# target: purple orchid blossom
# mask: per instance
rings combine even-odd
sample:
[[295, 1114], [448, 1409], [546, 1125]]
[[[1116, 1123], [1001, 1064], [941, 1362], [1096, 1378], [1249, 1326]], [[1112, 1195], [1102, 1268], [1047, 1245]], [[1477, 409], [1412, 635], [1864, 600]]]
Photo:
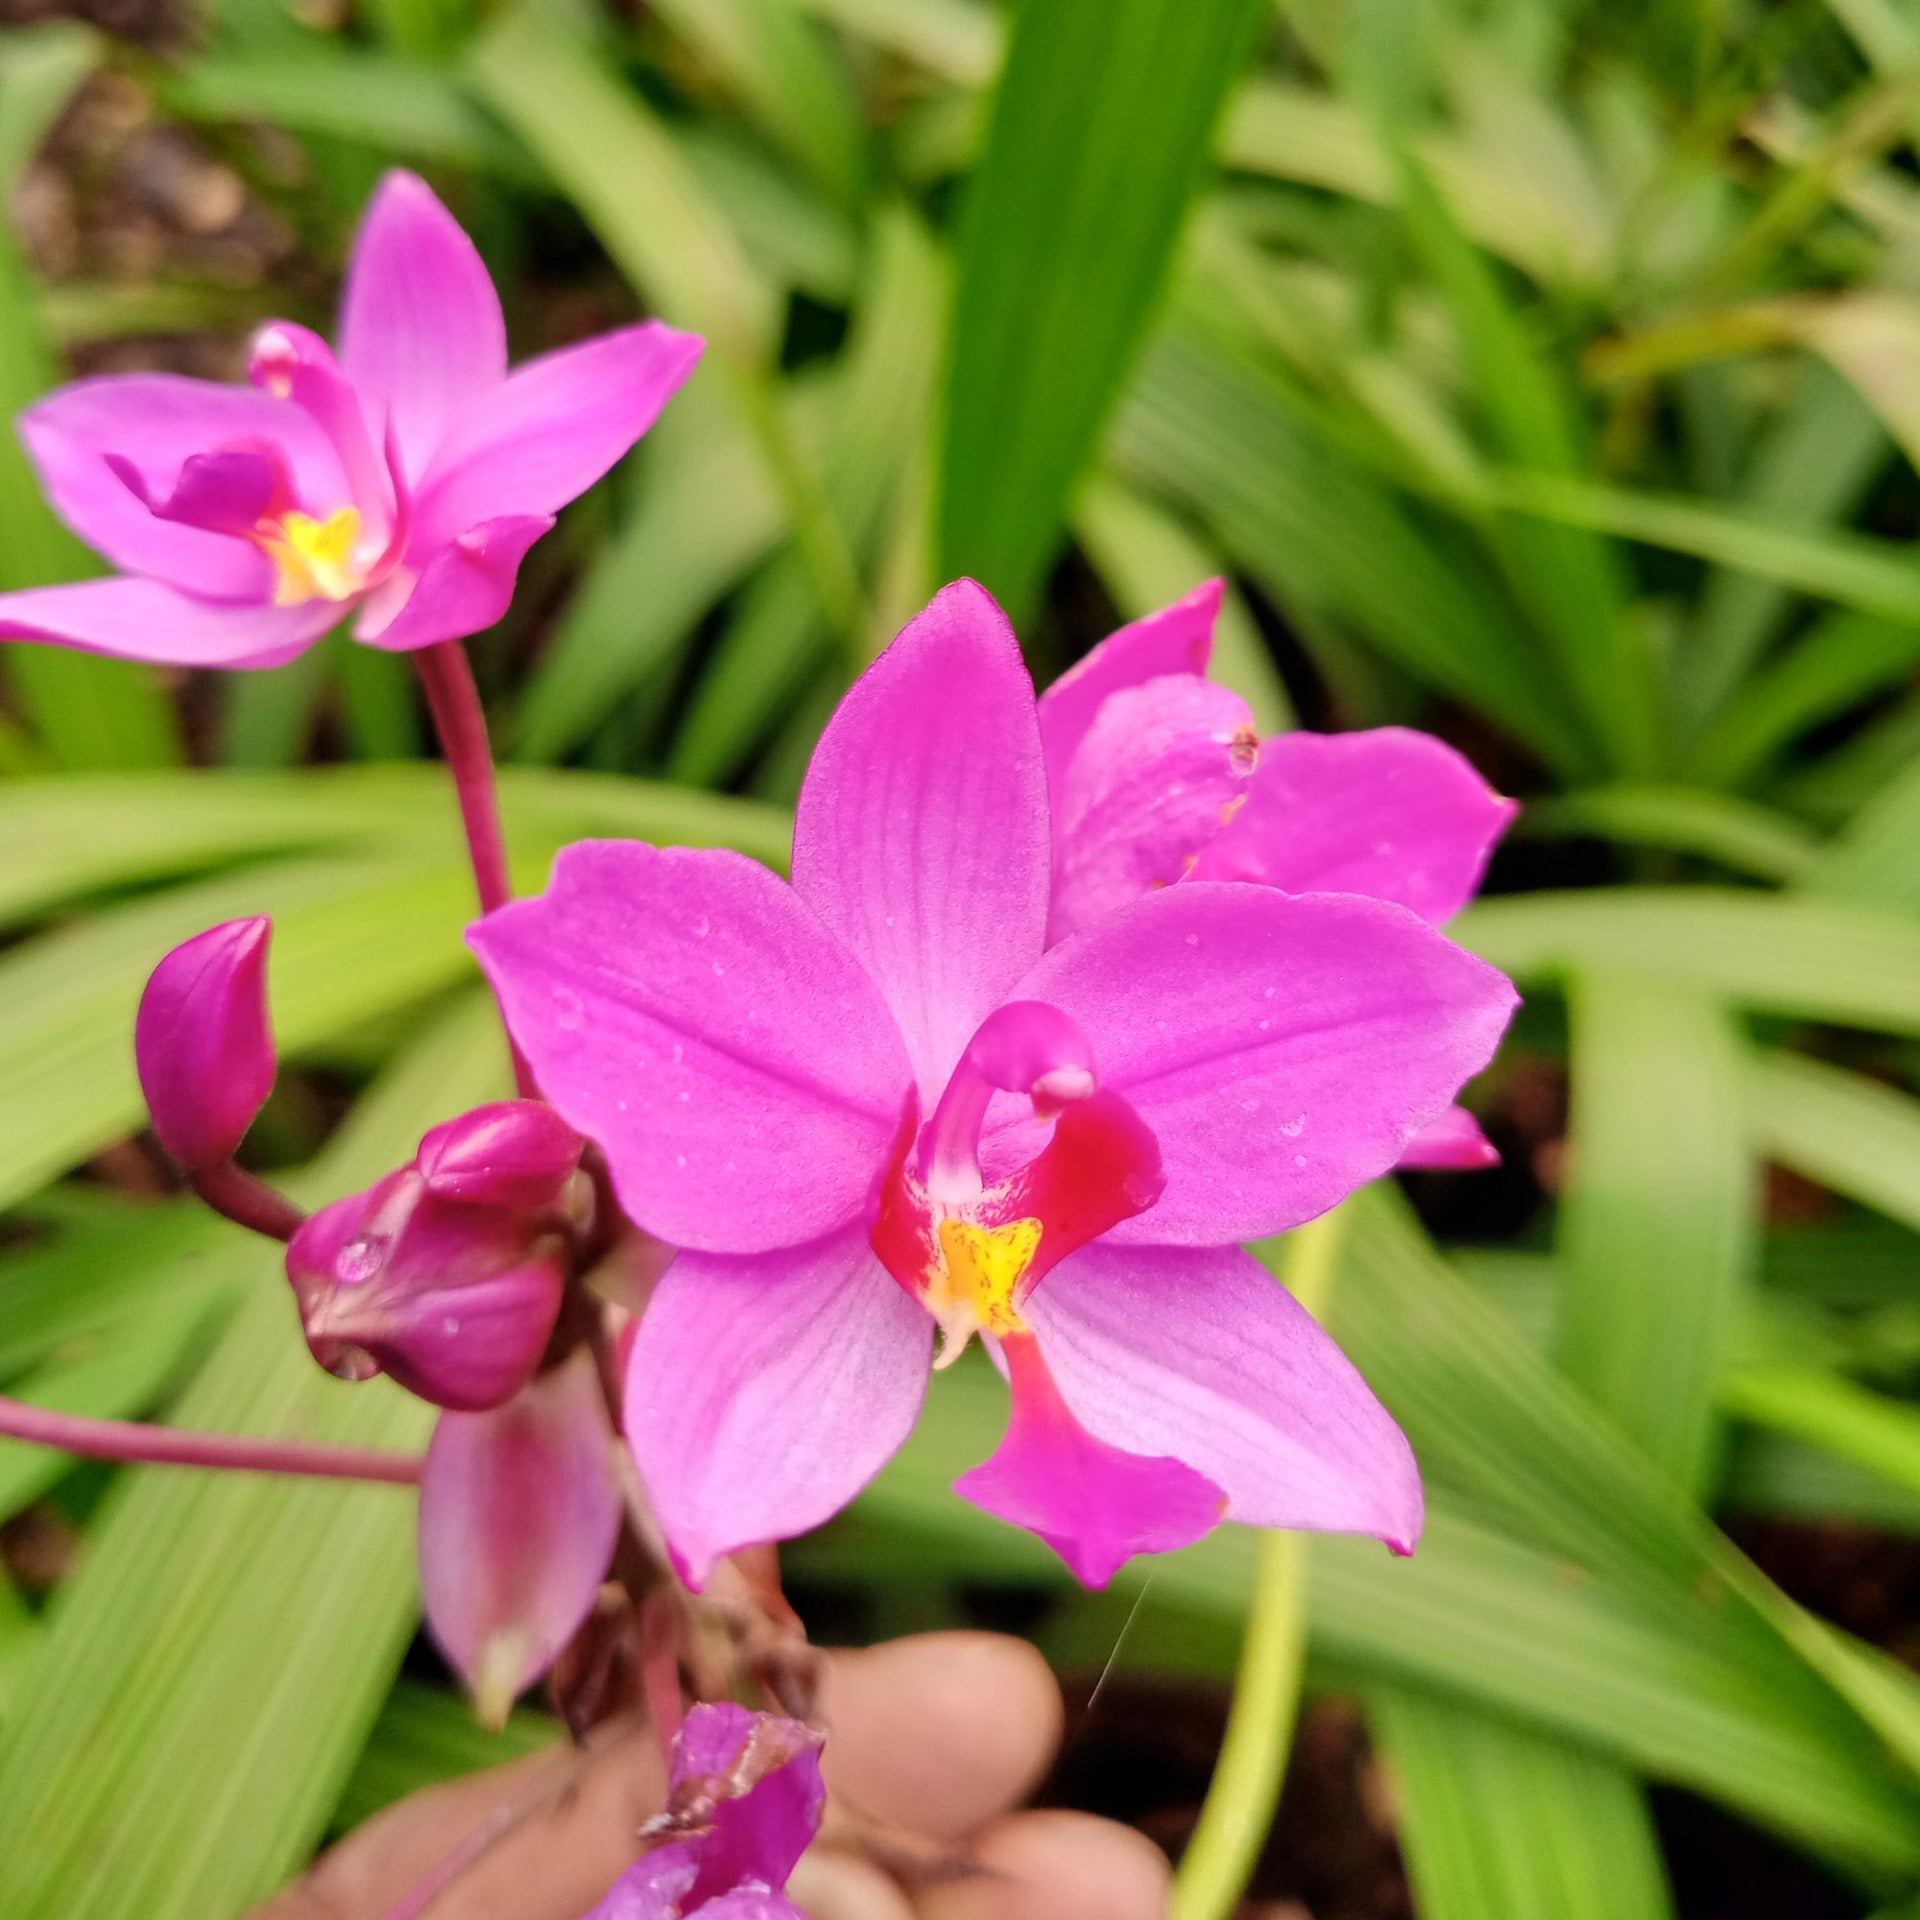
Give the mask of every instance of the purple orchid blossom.
[[625, 1873], [586, 1920], [780, 1920], [806, 1920], [783, 1891], [796, 1863], [818, 1830], [826, 1796], [820, 1765], [821, 1734], [805, 1723], [724, 1703], [693, 1706], [674, 1743], [667, 1810], [647, 1831], [663, 1839]]
[[[1224, 583], [1212, 579], [1172, 605], [1113, 633], [1049, 688], [1038, 704], [1053, 804], [1055, 858], [1049, 936], [1058, 940], [1144, 892], [1186, 880], [1251, 882], [1294, 893], [1353, 892], [1396, 902], [1437, 926], [1452, 918], [1476, 893], [1493, 847], [1518, 810], [1516, 803], [1492, 791], [1466, 758], [1429, 735], [1396, 726], [1329, 736], [1298, 730], [1259, 741], [1251, 712], [1238, 696], [1205, 678]], [[1402, 1166], [1465, 1169], [1497, 1164], [1498, 1156], [1465, 1108], [1453, 1108], [1409, 1143]]]
[[290, 660], [356, 609], [355, 637], [383, 649], [411, 651], [480, 631], [505, 614], [522, 557], [562, 507], [601, 477], [646, 431], [695, 364], [703, 343], [655, 322], [625, 327], [508, 370], [500, 302], [471, 241], [420, 179], [397, 171], [387, 176], [368, 211], [346, 280], [338, 357], [313, 332], [289, 322], [270, 322], [253, 341], [250, 389], [161, 374], [99, 377], [58, 389], [23, 415], [20, 431], [56, 507], [78, 534], [121, 569], [113, 578], [0, 594], [0, 635], [163, 663], [262, 668]]
[[602, 1148], [624, 1210], [681, 1251], [643, 1316], [626, 1375], [624, 1431], [683, 1576], [697, 1586], [720, 1555], [815, 1527], [845, 1505], [905, 1439], [921, 1405], [935, 1326], [948, 1362], [978, 1331], [1009, 1374], [1013, 1411], [1001, 1448], [957, 1490], [1048, 1540], [1087, 1584], [1102, 1585], [1131, 1554], [1190, 1543], [1224, 1516], [1263, 1526], [1363, 1532], [1410, 1551], [1421, 1527], [1420, 1477], [1405, 1439], [1338, 1348], [1238, 1244], [1301, 1224], [1390, 1167], [1492, 1055], [1516, 1001], [1509, 982], [1399, 903], [1194, 880], [1123, 902], [1048, 946], [1055, 858], [1043, 722], [1014, 635], [987, 594], [965, 581], [943, 591], [855, 686], [826, 728], [800, 796], [791, 887], [739, 854], [590, 841], [562, 852], [546, 895], [490, 913], [469, 935], [516, 1039], [560, 1114]]

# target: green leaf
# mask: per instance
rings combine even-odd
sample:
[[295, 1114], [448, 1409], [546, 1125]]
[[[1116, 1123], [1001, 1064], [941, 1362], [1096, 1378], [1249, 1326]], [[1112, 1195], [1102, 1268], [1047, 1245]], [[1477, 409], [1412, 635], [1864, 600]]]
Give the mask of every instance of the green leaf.
[[1559, 1355], [1564, 1372], [1676, 1481], [1698, 1494], [1713, 1470], [1713, 1399], [1753, 1267], [1755, 1174], [1746, 1151], [1742, 1046], [1718, 1005], [1697, 989], [1623, 970], [1581, 968], [1570, 979], [1572, 1105], [1568, 1181], [1561, 1199], [1555, 1247], [1563, 1277]]
[[[402, 1489], [151, 1468], [121, 1471], [79, 1568], [63, 1585], [0, 1742], [0, 1854], [8, 1863], [9, 1920], [195, 1920], [237, 1912], [267, 1894], [301, 1863], [321, 1832], [384, 1698], [416, 1617], [412, 1498]], [[266, 1252], [257, 1253], [261, 1282], [172, 1413], [178, 1424], [412, 1447], [424, 1441], [433, 1410], [380, 1381], [345, 1387], [311, 1364]], [[506, 1061], [491, 1003], [467, 995], [369, 1096], [302, 1190], [310, 1202], [362, 1185], [406, 1155], [431, 1121], [506, 1090]]]
[[1116, 397], [1166, 272], [1187, 205], [1198, 185], [1223, 99], [1246, 57], [1258, 7], [1246, 0], [1053, 0], [1019, 9], [985, 151], [973, 180], [961, 243], [938, 511], [941, 574], [979, 576], [1021, 617], [1055, 551], [1068, 496]]
[[1920, 915], [1920, 767], [1910, 769], [1865, 805], [1827, 847], [1824, 857], [1804, 881], [1807, 891], [1832, 898], [1854, 899]]
[[1710, 790], [1688, 787], [1625, 784], [1584, 790], [1527, 803], [1519, 828], [1528, 837], [1597, 836], [1627, 844], [1702, 855], [1733, 871], [1775, 881], [1797, 880], [1813, 870], [1820, 856], [1817, 838], [1792, 817]]
[[1853, 903], [1702, 887], [1691, 889], [1625, 888], [1509, 897], [1477, 903], [1455, 924], [1455, 936], [1515, 977], [1530, 981], [1557, 978], [1578, 967], [1630, 969], [1697, 986], [1751, 1009], [1909, 1034], [1920, 1033], [1920, 927], [1909, 917]]
[[1819, 1368], [1784, 1364], [1741, 1368], [1723, 1383], [1720, 1400], [1726, 1414], [1823, 1450], [1912, 1493], [1920, 1495], [1920, 1409], [1869, 1390], [1840, 1375]]
[[1920, 1229], [1920, 1102], [1878, 1082], [1796, 1054], [1775, 1051], [1761, 1056], [1750, 1068], [1746, 1088], [1756, 1143], [1769, 1157], [1820, 1184], [1874, 1208], [1912, 1228]]
[[1367, 1719], [1392, 1779], [1398, 1833], [1420, 1920], [1666, 1920], [1673, 1910], [1657, 1839], [1639, 1783], [1617, 1764], [1526, 1727], [1405, 1687], [1377, 1687], [1363, 1696]]

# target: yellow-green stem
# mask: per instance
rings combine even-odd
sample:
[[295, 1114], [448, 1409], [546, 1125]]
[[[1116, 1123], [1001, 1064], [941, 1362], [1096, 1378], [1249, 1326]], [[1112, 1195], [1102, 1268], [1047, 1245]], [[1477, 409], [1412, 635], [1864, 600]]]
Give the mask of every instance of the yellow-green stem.
[[[1270, 1532], [1262, 1537], [1228, 1724], [1202, 1813], [1178, 1871], [1171, 1909], [1172, 1920], [1228, 1920], [1247, 1885], [1277, 1807], [1297, 1714], [1303, 1661], [1308, 1539], [1301, 1534]], [[1330, 1301], [1344, 1229], [1344, 1213], [1337, 1209], [1294, 1231], [1285, 1243], [1281, 1271], [1291, 1293], [1317, 1318], [1323, 1318]]]

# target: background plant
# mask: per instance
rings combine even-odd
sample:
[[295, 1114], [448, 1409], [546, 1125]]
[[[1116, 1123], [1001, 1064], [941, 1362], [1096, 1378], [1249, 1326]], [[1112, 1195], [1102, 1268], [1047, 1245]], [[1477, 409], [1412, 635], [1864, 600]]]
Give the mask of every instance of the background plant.
[[[1473, 1240], [1441, 1249], [1393, 1191], [1353, 1202], [1324, 1258], [1333, 1326], [1422, 1453], [1436, 1517], [1412, 1564], [1329, 1540], [1267, 1574], [1277, 1618], [1304, 1593], [1308, 1685], [1357, 1693], [1391, 1771], [1417, 1904], [1433, 1920], [1671, 1913], [1645, 1782], [1681, 1783], [1780, 1835], [1893, 1912], [1920, 1889], [1920, 1695], [1908, 1674], [1787, 1603], [1714, 1525], [1729, 1510], [1920, 1520], [1915, 1284], [1920, 1278], [1920, 576], [1911, 554], [1920, 443], [1920, 17], [1901, 0], [1755, 5], [1058, 0], [1008, 17], [973, 0], [661, 0], [638, 20], [576, 0], [372, 0], [349, 17], [232, 0], [206, 17], [137, 19], [131, 40], [57, 21], [0, 40], [0, 163], [35, 249], [0, 241], [0, 389], [11, 412], [78, 363], [218, 365], [268, 308], [323, 322], [352, 214], [390, 161], [423, 167], [482, 241], [525, 352], [643, 309], [709, 336], [709, 361], [636, 458], [566, 519], [480, 655], [520, 884], [583, 832], [732, 844], [779, 861], [797, 774], [834, 697], [939, 578], [973, 570], [1009, 601], [1044, 677], [1105, 625], [1227, 571], [1224, 668], [1269, 724], [1433, 724], [1528, 802], [1518, 840], [1460, 935], [1520, 979], [1530, 1006], [1482, 1101], [1510, 1155], [1549, 1176], [1428, 1203]], [[0, 1386], [66, 1410], [417, 1445], [422, 1409], [380, 1386], [342, 1392], [305, 1361], [270, 1259], [152, 1187], [127, 1036], [141, 980], [162, 950], [217, 918], [274, 913], [274, 1013], [291, 1074], [261, 1131], [317, 1196], [368, 1180], [439, 1114], [504, 1091], [506, 1066], [457, 936], [469, 885], [401, 662], [331, 645], [278, 673], [203, 683], [9, 646], [0, 741], [0, 1087]], [[0, 1448], [0, 1511], [58, 1513], [74, 1531], [45, 1605], [0, 1586], [0, 1848], [19, 1915], [206, 1916], [263, 1894], [339, 1819], [489, 1754], [447, 1696], [394, 1677], [417, 1616], [404, 1496], [89, 1469]], [[905, 1459], [790, 1567], [864, 1595], [874, 1624], [951, 1615], [963, 1581], [1055, 1584], [1046, 1555], [943, 1493], [989, 1442], [991, 1394], [957, 1369]], [[1119, 1657], [1230, 1671], [1258, 1548], [1223, 1536], [1161, 1568]], [[31, 585], [87, 567], [10, 444], [0, 451], [0, 585]], [[1137, 1592], [1053, 1598], [1040, 1637], [1064, 1659], [1108, 1654]], [[1246, 1767], [1273, 1771], [1292, 1664], [1282, 1659]], [[1572, 1095], [1564, 1156], [1549, 1107], [1563, 1060]]]

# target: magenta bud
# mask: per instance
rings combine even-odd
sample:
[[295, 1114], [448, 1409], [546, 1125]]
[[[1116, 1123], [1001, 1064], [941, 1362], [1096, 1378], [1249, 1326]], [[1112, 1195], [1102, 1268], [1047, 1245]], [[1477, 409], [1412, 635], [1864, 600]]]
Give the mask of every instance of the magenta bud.
[[261, 916], [217, 925], [176, 947], [155, 968], [142, 995], [135, 1023], [135, 1060], [154, 1130], [169, 1154], [190, 1172], [229, 1160], [271, 1091], [277, 1066], [267, 1009], [264, 973], [271, 921]]
[[622, 1506], [613, 1464], [615, 1440], [591, 1352], [580, 1347], [565, 1361], [537, 1377], [507, 1403], [489, 1412], [443, 1414], [429, 1445], [421, 1482], [418, 1541], [424, 1610], [430, 1630], [447, 1659], [469, 1684], [483, 1723], [498, 1728], [517, 1695], [553, 1663], [591, 1611], [615, 1548]]
[[422, 1138], [415, 1164], [430, 1191], [441, 1198], [491, 1206], [536, 1210], [556, 1206], [577, 1167], [584, 1143], [552, 1108], [538, 1101], [516, 1100], [483, 1106], [433, 1129]]
[[526, 1384], [546, 1349], [560, 1307], [568, 1251], [551, 1210], [482, 1205], [434, 1192], [416, 1164], [390, 1174], [369, 1191], [333, 1202], [304, 1223], [288, 1245], [287, 1272], [297, 1298], [309, 1347], [321, 1365], [343, 1379], [363, 1379], [383, 1371], [414, 1394], [444, 1407], [472, 1411], [500, 1406]]

